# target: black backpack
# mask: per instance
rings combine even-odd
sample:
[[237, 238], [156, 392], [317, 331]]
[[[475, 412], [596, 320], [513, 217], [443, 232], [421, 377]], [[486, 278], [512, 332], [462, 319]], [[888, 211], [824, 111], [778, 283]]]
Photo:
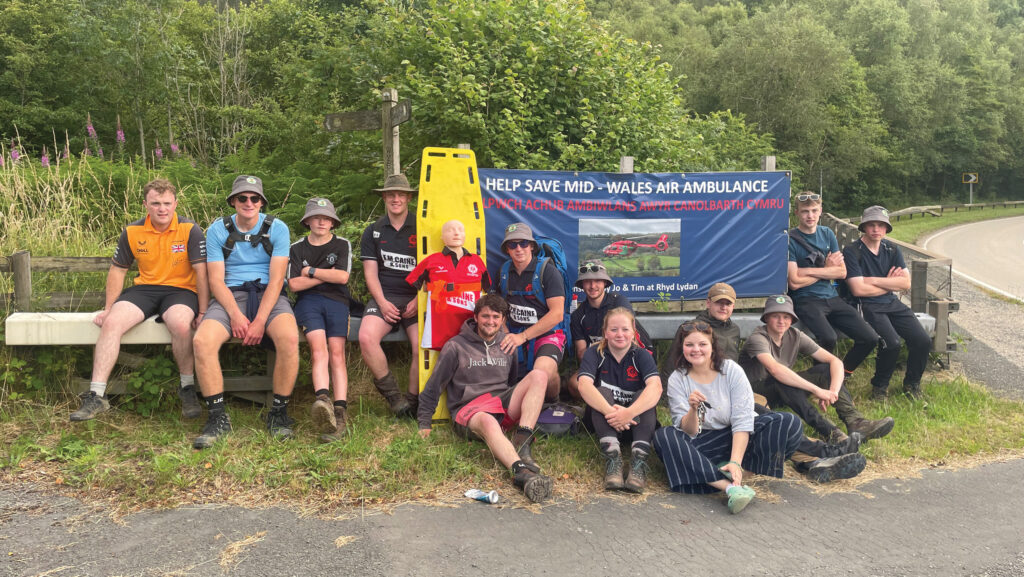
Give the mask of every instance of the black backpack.
[[239, 232], [230, 216], [223, 216], [222, 221], [228, 233], [228, 237], [223, 246], [223, 258], [226, 261], [234, 249], [236, 242], [248, 242], [254, 248], [261, 244], [268, 255], [273, 255], [273, 244], [270, 238], [270, 232], [272, 225], [277, 218], [271, 215], [266, 215], [265, 219], [259, 231], [255, 234], [244, 234]]

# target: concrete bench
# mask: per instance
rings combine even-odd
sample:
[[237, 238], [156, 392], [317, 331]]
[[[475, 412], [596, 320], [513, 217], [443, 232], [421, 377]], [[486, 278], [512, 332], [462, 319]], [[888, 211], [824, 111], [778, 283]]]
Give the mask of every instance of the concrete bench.
[[[641, 313], [636, 316], [640, 322], [654, 340], [672, 340], [680, 324], [695, 318], [696, 314], [678, 313], [659, 314], [655, 313]], [[763, 324], [760, 320], [760, 313], [735, 313], [732, 318], [733, 322], [739, 326], [741, 334], [741, 338], [746, 339], [755, 329]], [[914, 313], [918, 320], [929, 335], [934, 337], [935, 333], [936, 322], [933, 316], [923, 313]], [[813, 337], [813, 333], [799, 323], [798, 328]]]

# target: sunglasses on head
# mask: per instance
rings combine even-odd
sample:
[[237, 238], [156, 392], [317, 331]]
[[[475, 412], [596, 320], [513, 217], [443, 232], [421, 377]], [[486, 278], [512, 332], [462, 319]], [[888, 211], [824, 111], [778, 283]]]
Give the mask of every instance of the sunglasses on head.
[[579, 267], [579, 273], [586, 273], [602, 271], [606, 270], [605, 266], [593, 263], [587, 263]]
[[263, 199], [258, 195], [250, 195], [240, 194], [233, 197], [242, 203], [250, 203], [255, 204], [261, 201]]
[[821, 195], [816, 193], [803, 193], [796, 196], [797, 201], [803, 202], [810, 201], [818, 201], [821, 199]]
[[506, 244], [506, 248], [510, 250], [513, 249], [522, 249], [531, 245], [531, 241], [527, 240], [519, 240], [515, 241], [508, 241]]
[[682, 324], [680, 328], [685, 332], [691, 332], [695, 331], [702, 332], [707, 332], [711, 331], [711, 327], [708, 323], [701, 321], [689, 321]]

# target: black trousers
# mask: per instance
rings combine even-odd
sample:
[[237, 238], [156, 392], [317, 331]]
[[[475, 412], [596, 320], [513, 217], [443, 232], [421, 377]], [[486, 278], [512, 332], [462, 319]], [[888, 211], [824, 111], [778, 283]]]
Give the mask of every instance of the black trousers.
[[[820, 412], [807, 391], [784, 384], [769, 376], [766, 380], [754, 388], [754, 392], [765, 396], [770, 407], [788, 407], [825, 439], [831, 441], [841, 430]], [[854, 405], [852, 397], [844, 385], [840, 390], [838, 401], [833, 405], [840, 418], [846, 423], [861, 416]], [[829, 365], [819, 364], [798, 374], [805, 379], [824, 389], [829, 388], [830, 380]]]
[[879, 389], [886, 389], [895, 370], [900, 351], [900, 337], [906, 342], [908, 351], [907, 369], [903, 382], [904, 386], [919, 386], [932, 346], [931, 340], [911, 310], [901, 302], [894, 300], [886, 304], [864, 303], [862, 307], [865, 320], [871, 325], [881, 338], [881, 343], [876, 362], [876, 370], [872, 382], [872, 386]]
[[814, 336], [819, 345], [830, 353], [834, 353], [838, 336], [836, 328], [854, 341], [854, 345], [843, 359], [845, 369], [850, 372], [854, 371], [875, 348], [879, 339], [878, 334], [861, 316], [858, 311], [841, 298], [835, 297], [828, 299], [805, 299], [794, 302], [794, 310], [802, 323]]
[[[620, 433], [608, 424], [603, 414], [589, 407], [587, 411], [591, 425], [598, 439], [609, 437], [617, 437], [621, 442], [630, 442], [634, 445], [638, 443], [646, 443], [645, 451], [649, 452], [654, 432], [658, 424], [657, 421], [656, 406], [636, 416], [637, 425], [633, 426], [628, 430]], [[609, 404], [616, 405], [611, 389], [598, 386], [597, 389]], [[626, 406], [630, 406], [639, 398], [639, 394]]]

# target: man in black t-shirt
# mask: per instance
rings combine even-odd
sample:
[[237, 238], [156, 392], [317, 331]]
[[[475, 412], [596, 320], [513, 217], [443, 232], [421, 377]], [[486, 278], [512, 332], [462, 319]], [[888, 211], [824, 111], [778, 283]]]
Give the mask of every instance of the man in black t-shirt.
[[411, 188], [404, 173], [387, 176], [384, 187], [375, 190], [382, 194], [386, 214], [365, 229], [361, 239], [360, 256], [363, 266], [367, 288], [371, 296], [360, 325], [359, 342], [363, 360], [371, 371], [375, 386], [388, 402], [391, 410], [397, 415], [415, 416], [419, 389], [417, 363], [411, 363], [409, 377], [408, 392], [403, 397], [396, 380], [389, 369], [387, 359], [381, 345], [383, 337], [400, 327], [404, 329], [412, 348], [412, 358], [419, 358], [419, 347], [417, 309], [417, 290], [404, 279], [416, 267], [416, 219], [408, 206], [416, 189]]
[[860, 300], [863, 317], [882, 338], [876, 361], [876, 368], [872, 383], [872, 397], [878, 400], [886, 398], [890, 379], [895, 369], [900, 351], [900, 336], [906, 341], [908, 350], [907, 368], [903, 383], [904, 394], [913, 398], [921, 398], [920, 380], [926, 367], [931, 346], [931, 340], [911, 310], [901, 302], [896, 292], [910, 290], [910, 276], [899, 248], [884, 238], [892, 229], [886, 208], [874, 205], [864, 210], [859, 229], [862, 233], [861, 238], [843, 249], [847, 270], [846, 281], [851, 293]]

